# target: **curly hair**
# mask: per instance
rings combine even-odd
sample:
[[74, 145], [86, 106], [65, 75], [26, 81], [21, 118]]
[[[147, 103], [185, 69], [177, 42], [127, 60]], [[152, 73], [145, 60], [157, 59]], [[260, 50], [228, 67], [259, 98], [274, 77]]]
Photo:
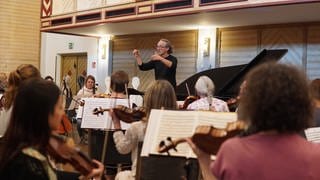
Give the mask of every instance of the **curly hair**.
[[308, 88], [308, 84], [306, 76], [298, 69], [290, 65], [271, 63], [266, 63], [249, 72], [246, 78], [247, 84], [245, 91], [242, 95], [240, 104], [242, 113], [244, 113], [245, 119], [243, 119], [249, 123], [249, 129], [252, 133], [256, 133], [262, 131], [275, 130], [280, 133], [290, 133], [299, 132], [305, 128], [310, 127], [313, 116], [313, 109], [311, 97]]

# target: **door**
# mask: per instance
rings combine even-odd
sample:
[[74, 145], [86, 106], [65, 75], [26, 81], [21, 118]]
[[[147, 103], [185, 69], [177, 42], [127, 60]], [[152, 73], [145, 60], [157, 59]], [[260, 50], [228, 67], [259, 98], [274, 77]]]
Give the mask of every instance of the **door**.
[[82, 72], [87, 70], [87, 54], [70, 54], [66, 55], [62, 55], [61, 67], [60, 71], [61, 77], [61, 83], [64, 76], [67, 75], [68, 71], [70, 70], [72, 74], [71, 77], [71, 85], [70, 83], [72, 94], [75, 95], [80, 89], [80, 88], [77, 82], [77, 78], [81, 75]]

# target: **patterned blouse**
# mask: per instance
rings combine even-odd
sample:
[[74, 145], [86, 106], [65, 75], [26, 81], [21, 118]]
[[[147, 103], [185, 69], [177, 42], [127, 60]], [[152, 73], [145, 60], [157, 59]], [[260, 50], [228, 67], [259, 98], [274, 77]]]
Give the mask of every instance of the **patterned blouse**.
[[210, 106], [208, 101], [206, 97], [200, 99], [195, 101], [188, 106], [187, 109], [190, 110], [209, 110], [217, 112], [229, 112], [229, 110], [228, 106], [226, 102], [216, 98], [212, 98], [212, 102], [211, 106]]

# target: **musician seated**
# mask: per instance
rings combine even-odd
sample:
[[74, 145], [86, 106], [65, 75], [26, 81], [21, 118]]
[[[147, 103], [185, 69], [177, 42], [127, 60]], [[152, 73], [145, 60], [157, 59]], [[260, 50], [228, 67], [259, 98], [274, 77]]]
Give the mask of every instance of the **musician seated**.
[[[126, 166], [131, 165], [130, 158], [129, 158], [128, 162], [120, 164], [119, 160], [117, 159], [126, 159], [125, 156], [121, 155], [122, 157], [118, 154], [113, 141], [108, 141], [110, 140], [108, 137], [112, 137], [114, 132], [114, 130], [110, 128], [106, 131], [96, 130], [92, 130], [91, 132], [91, 136], [89, 142], [89, 146], [91, 150], [91, 157], [93, 157], [99, 159], [102, 157], [103, 151], [102, 152], [103, 148], [105, 133], [107, 133], [108, 144], [107, 147], [111, 152], [115, 151], [116, 152], [114, 156], [116, 156], [117, 157], [112, 157], [112, 159], [116, 159], [117, 162], [109, 163], [108, 158], [110, 161], [110, 155], [109, 157], [108, 152], [105, 152], [106, 158], [107, 161], [105, 162], [104, 163], [106, 167], [106, 179], [109, 180], [113, 180], [115, 177], [117, 173], [118, 166], [120, 165], [121, 169], [124, 169]], [[129, 81], [129, 77], [127, 73], [123, 71], [115, 71], [111, 76], [110, 87], [111, 93], [109, 97], [109, 98], [120, 99], [125, 99], [126, 97], [126, 88], [128, 85]]]
[[41, 78], [40, 73], [38, 69], [32, 65], [30, 64], [24, 64], [19, 66], [18, 66], [16, 70], [10, 72], [8, 80], [8, 87], [4, 95], [3, 104], [4, 108], [0, 111], [0, 137], [4, 134], [9, 123], [10, 118], [12, 110], [12, 106], [16, 96], [17, 90], [22, 82], [28, 79], [38, 77], [36, 78]]
[[[79, 102], [80, 99], [81, 101], [81, 98], [89, 98], [94, 97], [94, 96], [96, 93], [95, 84], [95, 80], [94, 76], [90, 75], [88, 75], [85, 80], [84, 82], [84, 86], [79, 90], [76, 96], [76, 100]], [[87, 138], [84, 130], [82, 129], [81, 128], [81, 118], [77, 119], [77, 128], [79, 136], [80, 136], [81, 142], [84, 142], [86, 145], [87, 143]], [[74, 101], [72, 101], [70, 106], [68, 109], [70, 110], [74, 110], [74, 108], [78, 108], [79, 105]], [[73, 113], [69, 113], [69, 118], [73, 118], [71, 117]], [[77, 111], [80, 112], [82, 111]]]
[[143, 107], [145, 108], [147, 116], [140, 121], [132, 123], [129, 129], [124, 134], [121, 130], [121, 126], [119, 118], [111, 110], [110, 114], [112, 117], [115, 129], [118, 131], [113, 134], [114, 140], [118, 151], [123, 154], [127, 154], [131, 152], [132, 163], [133, 162], [131, 171], [123, 171], [117, 174], [116, 179], [119, 180], [134, 180], [136, 175], [137, 165], [137, 159], [139, 155], [138, 152], [138, 144], [143, 141], [148, 121], [148, 119], [151, 109], [162, 109], [160, 108], [169, 109], [177, 109], [176, 96], [174, 90], [172, 86], [168, 81], [162, 80], [156, 80], [147, 91], [144, 97], [144, 103]]
[[[1, 179], [13, 180], [16, 179], [57, 179], [56, 171], [53, 167], [52, 162], [48, 160], [49, 156], [53, 157], [49, 150], [51, 146], [49, 142], [53, 131], [57, 130], [64, 112], [61, 94], [61, 92], [57, 86], [53, 83], [39, 78], [35, 78], [22, 83], [17, 91], [13, 104], [12, 114], [9, 126], [4, 136], [4, 145], [0, 157], [0, 175]], [[97, 167], [92, 170], [85, 178], [96, 178], [100, 179], [103, 173], [103, 165], [97, 161], [92, 161]], [[56, 149], [57, 151], [63, 149]]]
[[264, 64], [250, 72], [247, 77], [247, 85], [245, 91], [242, 95], [240, 103], [241, 109], [239, 109], [244, 115], [244, 120], [248, 127], [247, 132], [247, 136], [232, 138], [223, 143], [218, 153], [214, 162], [211, 162], [210, 156], [199, 149], [189, 139], [189, 143], [198, 157], [198, 159], [205, 180], [218, 179], [306, 179], [320, 179], [320, 172], [318, 169], [320, 165], [320, 144], [314, 144], [307, 141], [299, 135], [299, 132], [308, 127], [312, 118], [313, 110], [312, 103], [308, 89], [306, 78], [304, 74], [292, 66], [272, 63], [274, 64]]
[[206, 76], [200, 76], [195, 85], [195, 89], [197, 94], [200, 98], [192, 103], [187, 107], [187, 109], [192, 110], [208, 110], [218, 112], [229, 112], [229, 109], [227, 103], [217, 98], [213, 98], [214, 90], [214, 84], [210, 78]]

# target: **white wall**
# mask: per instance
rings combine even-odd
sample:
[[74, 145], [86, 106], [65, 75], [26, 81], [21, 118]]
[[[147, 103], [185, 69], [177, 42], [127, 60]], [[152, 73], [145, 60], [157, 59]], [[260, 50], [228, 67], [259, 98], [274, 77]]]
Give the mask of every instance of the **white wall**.
[[111, 37], [112, 36], [104, 35], [99, 40], [98, 60], [97, 66], [98, 66], [96, 81], [100, 84], [99, 85], [98, 91], [102, 93], [105, 92], [108, 87], [106, 87], [105, 79], [111, 72], [110, 68], [111, 64], [109, 61], [112, 61], [112, 57], [110, 55], [111, 48], [112, 48], [110, 43]]
[[[215, 27], [212, 27], [208, 28], [199, 28], [198, 33], [198, 47], [197, 72], [199, 72], [210, 69], [215, 68], [215, 64], [216, 48], [216, 29]], [[210, 45], [209, 54], [208, 56], [204, 56], [204, 39], [206, 38], [210, 38]]]
[[[56, 83], [60, 86], [60, 72], [61, 54], [74, 53], [87, 53], [88, 62], [87, 67], [87, 72], [92, 75], [96, 77], [98, 76], [98, 70], [99, 66], [98, 59], [98, 38], [90, 37], [84, 37], [78, 36], [66, 35], [51, 33], [41, 33], [41, 49], [40, 72], [43, 77], [50, 75], [56, 79]], [[73, 43], [74, 45], [73, 49], [69, 49], [68, 43]], [[96, 67], [92, 69], [92, 63], [96, 61]], [[105, 82], [97, 82], [101, 84]]]

